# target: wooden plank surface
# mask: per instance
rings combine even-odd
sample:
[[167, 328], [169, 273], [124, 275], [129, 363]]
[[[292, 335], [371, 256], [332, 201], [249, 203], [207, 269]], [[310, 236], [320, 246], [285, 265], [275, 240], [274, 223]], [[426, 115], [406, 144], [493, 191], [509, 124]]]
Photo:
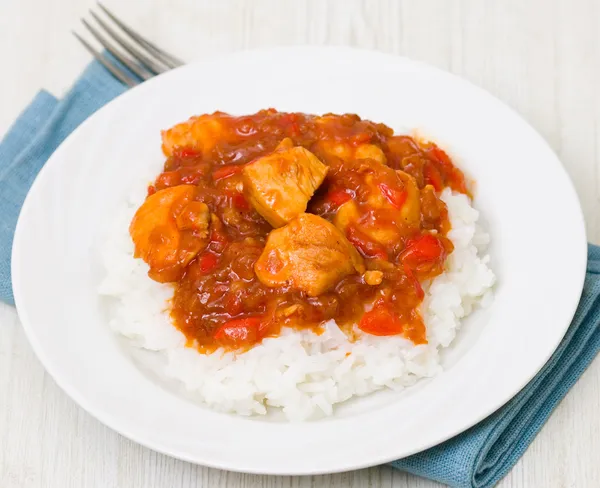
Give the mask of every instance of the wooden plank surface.
[[[594, 0], [504, 0], [498, 1], [460, 0], [287, 0], [154, 0], [119, 2], [113, 0], [105, 2], [136, 28], [185, 59], [262, 46], [298, 44], [347, 44], [401, 54], [436, 65], [473, 81], [509, 104], [532, 123], [558, 154], [576, 186], [585, 213], [589, 240], [600, 244], [599, 180], [600, 140], [600, 5]], [[336, 475], [298, 478], [239, 475], [187, 464], [142, 448], [107, 429], [74, 404], [45, 373], [24, 337], [13, 308], [0, 306], [0, 487], [171, 487], [250, 488], [434, 487], [440, 485], [383, 467]], [[66, 89], [90, 58], [69, 34], [93, 2], [74, 0], [0, 2], [0, 50], [3, 68], [0, 80], [0, 136], [41, 86], [59, 95]], [[600, 360], [596, 361], [559, 407], [522, 459], [500, 485], [505, 488], [600, 487]], [[561, 229], [558, 221], [557, 227], [538, 237], [541, 243]]]

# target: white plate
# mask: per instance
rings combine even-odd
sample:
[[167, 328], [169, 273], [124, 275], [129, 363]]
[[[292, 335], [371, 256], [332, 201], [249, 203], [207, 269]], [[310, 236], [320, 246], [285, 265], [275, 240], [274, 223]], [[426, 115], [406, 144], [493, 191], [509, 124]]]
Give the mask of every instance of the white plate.
[[[559, 161], [539, 135], [517, 115], [493, 97], [465, 81], [431, 67], [399, 57], [343, 48], [284, 48], [241, 53], [189, 65], [149, 81], [118, 98], [81, 125], [52, 156], [33, 185], [20, 214], [13, 249], [13, 287], [19, 315], [32, 346], [49, 373], [76, 402], [102, 422], [131, 439], [156, 450], [192, 462], [235, 471], [276, 474], [303, 474], [341, 471], [383, 463], [423, 450], [462, 432], [503, 405], [536, 374], [560, 342], [574, 313], [582, 288], [586, 259], [586, 243], [582, 213], [574, 190]], [[169, 392], [139, 370], [108, 327], [96, 288], [102, 277], [97, 241], [136, 181], [162, 162], [159, 131], [194, 114], [220, 110], [237, 114], [251, 113], [266, 107], [311, 113], [352, 112], [395, 128], [412, 127], [441, 144], [477, 183], [476, 206], [481, 210], [492, 238], [492, 266], [498, 277], [495, 302], [486, 312], [477, 314], [460, 334], [459, 353], [444, 373], [404, 394], [383, 396], [381, 400], [367, 400], [345, 415], [311, 423], [290, 424], [248, 419], [211, 412]]]

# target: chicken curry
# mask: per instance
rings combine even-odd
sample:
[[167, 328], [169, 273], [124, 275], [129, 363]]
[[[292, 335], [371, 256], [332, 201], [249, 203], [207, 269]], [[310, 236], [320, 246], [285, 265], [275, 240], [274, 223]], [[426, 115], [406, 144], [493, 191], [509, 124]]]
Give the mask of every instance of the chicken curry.
[[361, 331], [380, 336], [400, 334], [417, 344], [426, 343], [426, 329], [418, 309], [424, 297], [422, 283], [442, 273], [446, 256], [454, 249], [446, 235], [450, 228], [447, 209], [438, 194], [446, 187], [467, 194], [464, 176], [438, 146], [403, 135], [395, 135], [389, 127], [350, 115], [281, 113], [271, 109], [238, 118], [221, 112], [194, 117], [163, 132], [164, 170], [148, 188], [148, 196], [131, 221], [130, 230], [136, 256], [147, 262], [151, 279], [175, 285], [170, 311], [174, 323], [197, 349], [207, 353], [217, 348], [246, 349], [268, 336], [276, 336], [282, 327], [311, 328], [318, 332], [325, 321], [333, 319], [351, 336], [356, 324]]

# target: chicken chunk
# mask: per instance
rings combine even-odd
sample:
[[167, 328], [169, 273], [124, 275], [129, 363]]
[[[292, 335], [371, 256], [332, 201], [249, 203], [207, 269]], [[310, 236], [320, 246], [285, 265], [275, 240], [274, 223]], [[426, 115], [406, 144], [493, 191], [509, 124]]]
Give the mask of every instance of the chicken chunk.
[[397, 169], [396, 173], [403, 185], [406, 192], [406, 199], [400, 210], [400, 214], [406, 225], [413, 228], [419, 225], [421, 217], [420, 191], [414, 177], [403, 171]]
[[361, 217], [361, 213], [358, 206], [356, 202], [350, 200], [339, 207], [337, 211], [333, 220], [334, 225], [343, 232], [346, 232], [346, 229], [351, 225], [355, 225], [360, 221]]
[[310, 296], [317, 296], [329, 290], [343, 277], [356, 272], [362, 274], [365, 270], [363, 260], [356, 250], [336, 227], [324, 219], [315, 215], [303, 213], [284, 227], [271, 231], [264, 249], [255, 266], [255, 271], [258, 278], [264, 285], [271, 287], [288, 285], [305, 292]]
[[331, 140], [322, 140], [317, 143], [317, 151], [324, 156], [324, 161], [329, 156], [333, 156], [341, 159], [347, 162], [354, 160], [371, 159], [382, 164], [386, 164], [386, 157], [381, 148], [376, 145], [366, 143], [354, 146], [347, 142], [342, 142]]
[[371, 159], [376, 161], [382, 164], [386, 164], [386, 158], [384, 153], [381, 148], [376, 145], [372, 144], [361, 144], [355, 148], [354, 157], [357, 159]]
[[286, 136], [277, 146], [275, 151], [292, 149], [294, 146], [293, 140], [291, 138], [287, 137]]
[[197, 189], [190, 185], [182, 185], [163, 189], [148, 197], [137, 211], [129, 227], [130, 234], [135, 246], [135, 256], [143, 259], [150, 266], [149, 276], [160, 283], [180, 280], [185, 267], [208, 243], [208, 231], [210, 223], [210, 213], [206, 204], [192, 200]]
[[[412, 233], [420, 226], [420, 191], [414, 179], [409, 175], [401, 171], [394, 171], [387, 167], [378, 174], [368, 174], [365, 178], [365, 182], [370, 189], [365, 203], [359, 204], [353, 201], [349, 201], [340, 206], [334, 219], [334, 224], [345, 233], [350, 225], [354, 226], [373, 241], [389, 248], [393, 247], [401, 237]], [[385, 175], [385, 179], [380, 178]]]
[[288, 149], [284, 148], [246, 165], [243, 170], [242, 174], [246, 196], [258, 212], [274, 227], [281, 227], [305, 211], [309, 200], [325, 178], [328, 168], [313, 154], [302, 147], [295, 147]]
[[166, 156], [172, 156], [177, 149], [186, 148], [199, 153], [205, 153], [211, 150], [219, 141], [223, 139], [227, 131], [224, 121], [227, 116], [223, 114], [216, 113], [211, 115], [205, 115], [193, 117], [186, 121], [178, 124], [166, 131], [162, 131], [163, 151]]

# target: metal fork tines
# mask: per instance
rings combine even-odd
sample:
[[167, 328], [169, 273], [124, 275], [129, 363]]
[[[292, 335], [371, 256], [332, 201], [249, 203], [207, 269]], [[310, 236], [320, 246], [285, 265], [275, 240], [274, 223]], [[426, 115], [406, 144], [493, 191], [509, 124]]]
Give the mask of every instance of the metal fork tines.
[[163, 50], [143, 37], [121, 21], [103, 5], [98, 3], [98, 7], [102, 12], [105, 18], [90, 9], [90, 14], [96, 23], [97, 27], [82, 18], [82, 23], [92, 35], [106, 50], [112, 57], [107, 56], [95, 48], [76, 32], [72, 32], [89, 52], [115, 77], [129, 86], [133, 86], [156, 75], [184, 64], [181, 60]]

